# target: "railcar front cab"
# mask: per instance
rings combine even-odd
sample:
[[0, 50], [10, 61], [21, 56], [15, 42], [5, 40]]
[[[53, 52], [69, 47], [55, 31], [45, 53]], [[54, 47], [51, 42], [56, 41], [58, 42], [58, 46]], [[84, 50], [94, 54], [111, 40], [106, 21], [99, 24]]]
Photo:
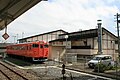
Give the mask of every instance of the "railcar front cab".
[[39, 42], [39, 44], [37, 43], [33, 43], [32, 45], [32, 49], [34, 49], [34, 54], [33, 52], [34, 56], [38, 56], [37, 57], [33, 57], [32, 60], [35, 61], [39, 61], [43, 62], [47, 60], [48, 54], [48, 44], [46, 43], [45, 45], [44, 42]]

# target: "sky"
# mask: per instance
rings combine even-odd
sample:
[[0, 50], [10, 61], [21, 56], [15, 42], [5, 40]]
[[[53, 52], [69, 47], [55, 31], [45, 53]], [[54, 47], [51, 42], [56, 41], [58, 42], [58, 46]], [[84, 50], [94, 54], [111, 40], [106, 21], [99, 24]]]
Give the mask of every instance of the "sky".
[[[113, 15], [117, 15], [115, 14], [120, 13], [120, 0], [49, 0], [47, 1], [42, 1], [33, 7], [23, 14], [18, 18], [8, 25], [8, 28], [7, 33], [8, 33], [10, 37], [6, 40], [3, 39], [2, 36], [0, 36], [0, 42], [14, 42], [18, 39], [19, 39], [35, 35], [44, 33], [61, 29], [68, 32], [73, 32], [81, 30], [84, 30], [93, 29], [97, 27], [97, 20], [101, 19], [102, 21], [102, 26], [117, 36], [116, 21], [116, 17]], [[3, 31], [0, 31], [0, 35], [2, 35], [4, 34], [5, 30], [1, 30]]]

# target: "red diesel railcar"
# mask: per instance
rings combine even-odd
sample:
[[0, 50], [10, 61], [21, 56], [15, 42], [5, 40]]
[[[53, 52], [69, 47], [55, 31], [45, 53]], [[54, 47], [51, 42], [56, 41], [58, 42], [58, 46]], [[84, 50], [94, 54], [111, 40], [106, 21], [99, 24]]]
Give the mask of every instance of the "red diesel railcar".
[[34, 42], [26, 43], [11, 45], [7, 46], [6, 54], [7, 53], [9, 55], [13, 55], [22, 56], [28, 58], [30, 58], [34, 61], [45, 61], [47, 59], [48, 55], [49, 48], [48, 47], [48, 43], [47, 43], [43, 41], [38, 41], [40, 42]]

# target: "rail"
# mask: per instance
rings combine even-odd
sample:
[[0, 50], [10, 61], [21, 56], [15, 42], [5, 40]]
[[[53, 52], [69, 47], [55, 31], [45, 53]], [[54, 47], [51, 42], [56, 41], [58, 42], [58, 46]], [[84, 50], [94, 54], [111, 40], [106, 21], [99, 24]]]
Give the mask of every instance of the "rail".
[[[17, 75], [15, 75], [23, 79], [23, 80], [28, 80], [26, 77], [17, 72], [15, 70], [11, 69], [11, 68], [1, 62], [0, 62], [0, 66], [1, 66], [0, 71], [8, 80], [14, 80], [13, 77], [10, 76], [11, 74], [9, 74], [5, 72], [11, 72]], [[4, 67], [5, 70], [2, 70], [2, 67]], [[7, 69], [9, 69], [7, 70]], [[6, 68], [6, 69], [5, 68]], [[8, 71], [9, 70], [9, 71]], [[15, 77], [15, 76], [14, 77]]]

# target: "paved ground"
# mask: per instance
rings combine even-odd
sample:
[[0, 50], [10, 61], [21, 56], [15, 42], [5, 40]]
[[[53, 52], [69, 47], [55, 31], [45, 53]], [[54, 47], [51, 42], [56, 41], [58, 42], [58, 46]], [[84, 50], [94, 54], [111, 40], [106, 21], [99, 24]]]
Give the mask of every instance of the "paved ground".
[[[57, 62], [52, 61], [48, 61], [43, 63], [35, 63], [35, 64], [28, 62], [23, 61], [15, 59], [8, 58], [7, 60], [13, 63], [14, 64], [18, 65], [19, 66], [24, 67], [24, 69], [28, 69], [28, 73], [29, 71], [37, 76], [38, 76], [42, 79], [40, 80], [62, 80], [63, 75], [61, 73], [61, 69], [57, 68], [56, 67], [56, 66], [61, 67], [62, 67], [62, 64]], [[83, 72], [93, 74], [102, 76], [109, 77], [114, 79], [119, 78], [118, 80], [120, 80], [120, 72], [117, 73], [117, 77], [116, 74], [116, 70], [107, 71], [104, 73], [99, 73], [93, 72], [93, 69], [87, 68], [89, 67], [85, 65], [87, 64], [81, 63], [76, 63], [72, 64], [66, 64], [66, 69], [78, 71], [76, 72]], [[66, 80], [107, 80], [109, 79], [104, 79], [99, 77], [98, 79], [95, 75], [94, 77], [92, 76], [77, 74], [79, 73], [67, 71], [65, 75], [67, 77]]]
[[120, 70], [115, 71], [117, 70], [108, 70], [103, 73], [94, 72], [94, 69], [90, 69], [86, 64], [82, 63], [77, 63], [75, 64], [66, 66], [67, 70], [68, 69], [79, 71], [88, 73], [102, 76], [109, 77], [115, 79], [120, 80]]
[[[47, 79], [54, 80], [62, 80], [63, 79], [63, 75], [61, 73], [61, 68], [55, 67], [50, 67], [46, 68], [41, 68], [43, 69], [40, 68], [36, 69], [32, 69], [32, 71], [36, 73], [36, 75], [41, 77], [42, 80], [49, 80]], [[67, 70], [66, 71], [65, 75], [66, 79], [64, 80], [109, 80], [111, 79], [96, 76], [95, 75], [91, 75], [84, 73], [74, 71], [70, 70], [65, 69]]]

